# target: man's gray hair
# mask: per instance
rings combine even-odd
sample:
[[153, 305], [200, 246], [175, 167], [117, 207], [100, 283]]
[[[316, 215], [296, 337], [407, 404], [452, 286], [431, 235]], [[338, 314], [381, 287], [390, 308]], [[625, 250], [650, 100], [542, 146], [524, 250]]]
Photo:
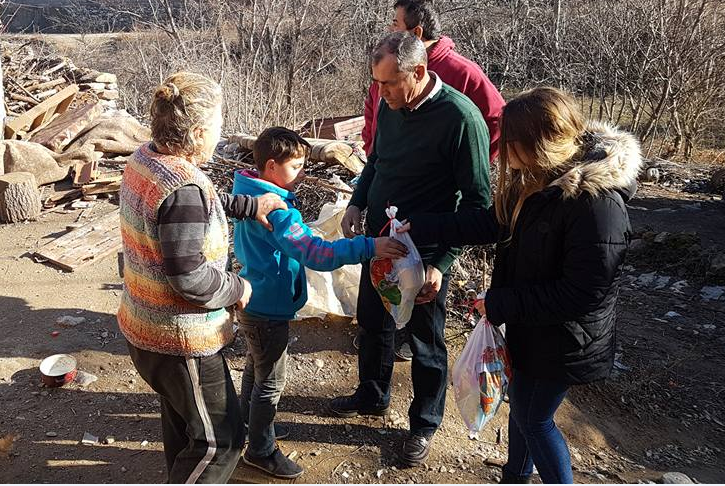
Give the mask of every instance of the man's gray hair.
[[422, 64], [427, 66], [427, 53], [424, 43], [413, 34], [407, 31], [389, 33], [384, 36], [372, 51], [372, 64], [376, 65], [387, 55], [393, 54], [396, 58], [399, 72], [413, 72], [415, 67]]

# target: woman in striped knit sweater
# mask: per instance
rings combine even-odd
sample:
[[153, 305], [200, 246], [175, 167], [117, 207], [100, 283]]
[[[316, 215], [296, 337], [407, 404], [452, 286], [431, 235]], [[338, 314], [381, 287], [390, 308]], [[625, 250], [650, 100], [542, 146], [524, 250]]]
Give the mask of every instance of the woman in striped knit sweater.
[[240, 407], [228, 368], [219, 350], [233, 340], [232, 320], [225, 308], [234, 305], [243, 308], [251, 296], [251, 286], [235, 273], [227, 271], [228, 241], [227, 215], [238, 219], [255, 218], [268, 226], [266, 215], [274, 209], [287, 208], [277, 195], [268, 194], [255, 198], [218, 193], [209, 179], [197, 166], [210, 158], [220, 138], [222, 119], [220, 86], [202, 75], [181, 72], [173, 75], [156, 89], [151, 106], [152, 141], [135, 151], [125, 170], [120, 195], [121, 228], [124, 254], [124, 292], [118, 314], [119, 326], [127, 340], [131, 358], [140, 375], [160, 396], [164, 449], [170, 483], [226, 483], [235, 467], [244, 444], [244, 433]]

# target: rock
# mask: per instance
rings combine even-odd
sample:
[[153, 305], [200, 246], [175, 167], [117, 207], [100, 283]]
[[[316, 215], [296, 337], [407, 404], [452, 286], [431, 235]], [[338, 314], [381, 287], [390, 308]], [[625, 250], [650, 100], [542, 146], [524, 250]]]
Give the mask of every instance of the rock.
[[148, 446], [149, 443], [148, 440], [143, 440], [140, 445], [143, 447]]
[[725, 277], [725, 253], [719, 253], [712, 258], [709, 269], [709, 273], [715, 276]]
[[318, 369], [322, 369], [325, 365], [325, 362], [321, 359], [317, 358], [314, 360], [314, 364]]
[[379, 480], [381, 478], [385, 471], [384, 469], [378, 469], [376, 472], [376, 476]]
[[448, 471], [446, 467], [447, 466], [440, 466], [439, 471], [441, 473], [447, 473]]
[[104, 440], [103, 443], [107, 445], [111, 445], [111, 444], [115, 443], [115, 437], [111, 436], [107, 436]]
[[29, 172], [13, 172], [8, 174], [0, 175], [0, 222], [5, 223], [12, 223], [34, 219], [39, 216], [42, 206], [40, 198], [40, 194], [35, 176]]
[[119, 92], [116, 90], [105, 90], [100, 93], [99, 94], [99, 98], [102, 100], [109, 100], [107, 101], [117, 100], [119, 97]]
[[123, 473], [127, 472], [127, 469], [126, 468], [122, 466], [121, 468], [121, 472]]
[[66, 315], [57, 318], [56, 322], [59, 326], [70, 328], [75, 327], [80, 324], [87, 320], [83, 317], [77, 317]]
[[95, 82], [100, 83], [113, 84], [117, 84], [117, 77], [115, 74], [109, 73], [99, 73], [94, 79]]
[[50, 437], [53, 438], [58, 436], [59, 435], [55, 432], [53, 431], [49, 431], [45, 433], [46, 437]]
[[666, 319], [667, 318], [673, 318], [682, 317], [682, 315], [678, 313], [673, 311], [670, 311], [665, 314]]
[[98, 377], [92, 374], [82, 371], [78, 371], [74, 381], [79, 384], [80, 387], [85, 387], [93, 383], [98, 380]]
[[343, 472], [341, 476], [343, 477], [341, 478], [348, 480], [350, 476], [348, 472], [346, 471], [344, 472]]
[[663, 474], [660, 480], [662, 484], [693, 484], [694, 482], [686, 475], [682, 473], [678, 472], [670, 472]]

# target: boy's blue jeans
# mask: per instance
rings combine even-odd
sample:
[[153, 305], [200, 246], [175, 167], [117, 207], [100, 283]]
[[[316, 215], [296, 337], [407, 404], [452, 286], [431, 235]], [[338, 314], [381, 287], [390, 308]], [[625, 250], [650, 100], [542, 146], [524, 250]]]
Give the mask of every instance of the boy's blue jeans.
[[248, 448], [246, 454], [256, 458], [268, 457], [275, 449], [274, 419], [280, 397], [286, 382], [287, 349], [289, 336], [289, 322], [270, 320], [253, 316], [242, 311], [237, 313], [240, 329], [244, 334], [247, 346], [246, 366], [243, 375], [241, 389], [241, 400], [242, 418], [248, 428]]
[[573, 482], [570, 454], [565, 440], [552, 418], [563, 400], [569, 387], [566, 382], [534, 378], [515, 370], [508, 391], [510, 403], [508, 460], [504, 468], [504, 474], [510, 478], [524, 479], [532, 475], [534, 463], [543, 483], [569, 484]]

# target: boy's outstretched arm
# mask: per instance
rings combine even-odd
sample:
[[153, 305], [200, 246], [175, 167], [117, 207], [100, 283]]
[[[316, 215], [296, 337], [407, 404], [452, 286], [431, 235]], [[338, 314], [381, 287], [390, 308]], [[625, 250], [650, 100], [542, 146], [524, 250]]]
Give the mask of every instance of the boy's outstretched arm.
[[[347, 264], [355, 264], [369, 259], [376, 255], [376, 240], [370, 237], [358, 236], [352, 239], [342, 238], [332, 242], [327, 241], [312, 234], [310, 228], [303, 222], [299, 211], [293, 209], [286, 211], [276, 211], [268, 216], [275, 230], [267, 237], [273, 239], [273, 246], [286, 255], [298, 261], [311, 269], [319, 271], [331, 271]], [[379, 246], [377, 254], [383, 256], [397, 257], [404, 256], [406, 250], [404, 245], [394, 240], [387, 238]]]

